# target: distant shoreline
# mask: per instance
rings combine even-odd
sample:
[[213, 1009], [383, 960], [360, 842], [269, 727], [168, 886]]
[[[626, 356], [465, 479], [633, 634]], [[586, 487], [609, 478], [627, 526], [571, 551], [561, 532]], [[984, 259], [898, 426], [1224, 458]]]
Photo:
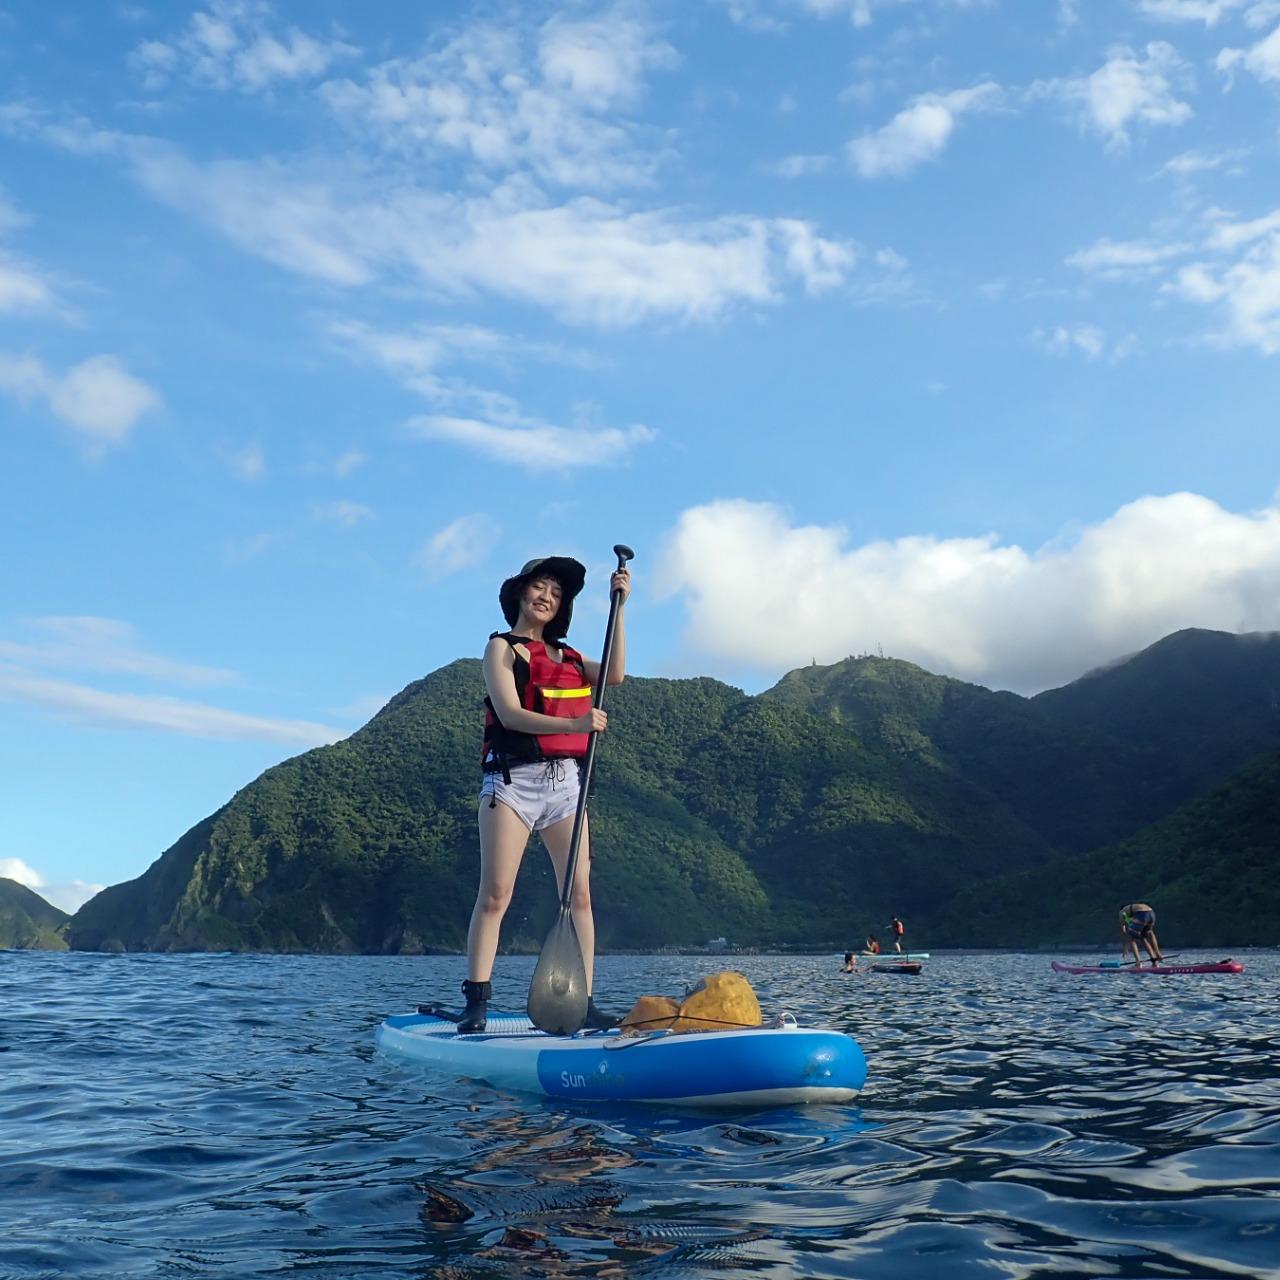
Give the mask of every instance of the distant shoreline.
[[[283, 957], [386, 958], [403, 959], [464, 958], [463, 951], [431, 950], [420, 952], [373, 953], [305, 951], [149, 951], [25, 948], [0, 948], [0, 954], [87, 955], [113, 956], [134, 955], [218, 957], [241, 956]], [[842, 947], [808, 948], [743, 948], [706, 950], [699, 948], [623, 949], [598, 951], [597, 958], [663, 956], [732, 960], [743, 957], [782, 957], [841, 958], [849, 948]], [[935, 959], [942, 956], [1003, 955], [1045, 956], [1098, 953], [1119, 949], [1105, 942], [1065, 944], [1032, 948], [1002, 947], [978, 947], [968, 948], [921, 946]], [[1207, 944], [1188, 944], [1177, 949], [1183, 951], [1218, 951], [1224, 954], [1251, 951], [1274, 951], [1278, 948], [1271, 944], [1234, 943], [1221, 945]], [[538, 956], [538, 950], [517, 949], [498, 953], [507, 958]], [[882, 958], [892, 958], [896, 952], [882, 952]]]

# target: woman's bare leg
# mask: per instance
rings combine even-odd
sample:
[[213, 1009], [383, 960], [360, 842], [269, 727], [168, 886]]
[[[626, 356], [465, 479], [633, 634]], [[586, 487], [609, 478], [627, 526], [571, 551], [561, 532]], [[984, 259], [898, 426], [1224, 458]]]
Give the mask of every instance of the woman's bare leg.
[[[583, 957], [588, 995], [593, 991], [594, 945], [594, 924], [590, 892], [590, 843], [588, 819], [584, 813], [583, 826], [570, 906], [571, 917]], [[554, 867], [558, 893], [562, 894], [574, 819], [570, 817], [540, 832]]]
[[468, 930], [468, 976], [474, 982], [490, 981], [498, 943], [501, 923], [510, 902], [516, 878], [530, 833], [516, 812], [500, 801], [492, 806], [488, 797], [481, 797], [478, 814], [481, 857], [480, 883]]

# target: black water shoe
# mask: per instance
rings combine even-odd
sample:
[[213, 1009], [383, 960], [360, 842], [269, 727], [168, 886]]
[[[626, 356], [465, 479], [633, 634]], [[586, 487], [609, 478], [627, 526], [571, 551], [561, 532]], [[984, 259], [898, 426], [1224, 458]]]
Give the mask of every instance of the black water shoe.
[[606, 1013], [598, 1008], [590, 996], [588, 998], [586, 1017], [583, 1026], [583, 1030], [605, 1030], [618, 1027], [621, 1021], [619, 1017]]
[[477, 982], [468, 979], [463, 981], [462, 990], [466, 998], [466, 1006], [457, 1023], [458, 1033], [478, 1033], [484, 1031], [487, 1023], [487, 1007], [491, 994], [491, 981]]

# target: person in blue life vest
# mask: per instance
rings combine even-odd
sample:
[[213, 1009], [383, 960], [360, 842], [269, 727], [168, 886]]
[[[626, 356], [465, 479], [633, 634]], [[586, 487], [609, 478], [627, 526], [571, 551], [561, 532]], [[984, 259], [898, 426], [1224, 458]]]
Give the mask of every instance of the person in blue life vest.
[[[573, 558], [554, 556], [531, 560], [500, 586], [499, 604], [510, 630], [491, 634], [482, 662], [487, 692], [479, 807], [480, 883], [468, 930], [468, 978], [461, 984], [467, 1003], [457, 1028], [461, 1032], [484, 1031], [491, 994], [491, 976], [502, 923], [530, 835], [538, 831], [553, 864], [561, 893], [579, 794], [579, 761], [586, 754], [590, 734], [607, 730], [607, 713], [592, 706], [592, 689], [601, 677], [599, 665], [565, 643], [575, 600], [585, 582], [585, 567]], [[570, 907], [572, 922], [582, 951], [589, 995], [586, 1028], [600, 1029], [618, 1024], [592, 1001], [594, 928], [590, 890], [590, 832], [585, 815]], [[625, 567], [613, 573], [609, 590], [621, 593], [607, 684], [623, 682], [625, 662], [624, 604], [631, 588], [630, 572]]]
[[1123, 944], [1123, 953], [1126, 958], [1132, 953], [1133, 962], [1140, 965], [1142, 961], [1137, 947], [1140, 942], [1154, 965], [1162, 962], [1163, 958], [1155, 932], [1156, 915], [1154, 910], [1148, 903], [1138, 902], [1121, 907], [1120, 916]]
[[902, 952], [902, 939], [905, 932], [905, 927], [902, 921], [895, 915], [891, 920], [888, 927], [889, 933], [893, 942], [894, 952]]

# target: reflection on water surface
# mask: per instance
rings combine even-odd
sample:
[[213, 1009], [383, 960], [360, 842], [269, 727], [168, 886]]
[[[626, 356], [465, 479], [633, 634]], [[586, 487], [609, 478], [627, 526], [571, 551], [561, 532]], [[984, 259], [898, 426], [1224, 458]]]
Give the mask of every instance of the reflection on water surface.
[[[1248, 953], [1241, 977], [1142, 979], [1054, 975], [1043, 956], [936, 956], [919, 978], [844, 975], [837, 957], [736, 957], [771, 1013], [784, 1008], [859, 1036], [871, 1070], [860, 1106], [675, 1115], [644, 1107], [575, 1108], [418, 1072], [373, 1053], [372, 1032], [383, 1013], [454, 995], [460, 959], [44, 955], [8, 952], [0, 960], [0, 1276], [266, 1276], [300, 1270], [314, 1277], [720, 1276], [921, 1277], [1280, 1277], [1280, 1091], [1275, 953]], [[619, 1008], [644, 992], [673, 991], [721, 963], [712, 958], [610, 957], [601, 962], [600, 990]], [[495, 985], [498, 1001], [519, 1008], [532, 961], [505, 958]]]

